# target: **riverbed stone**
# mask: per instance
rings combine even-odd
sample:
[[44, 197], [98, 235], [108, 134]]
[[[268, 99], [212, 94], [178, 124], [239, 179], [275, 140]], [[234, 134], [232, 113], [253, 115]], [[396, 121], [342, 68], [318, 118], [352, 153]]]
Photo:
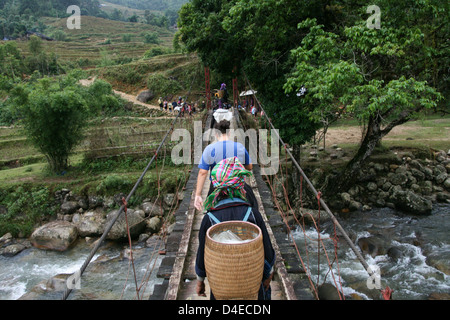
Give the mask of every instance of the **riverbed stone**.
[[80, 216], [79, 220], [77, 220], [77, 226], [80, 237], [89, 237], [98, 236], [102, 235], [106, 219], [104, 211], [89, 211], [84, 214]]
[[343, 293], [336, 288], [336, 287], [331, 284], [327, 283], [324, 283], [318, 287], [318, 295], [320, 300], [341, 300], [343, 296], [344, 297]]
[[13, 237], [11, 233], [7, 233], [5, 234], [1, 237], [0, 238], [0, 246], [2, 246], [9, 243], [13, 240]]
[[352, 211], [357, 211], [361, 209], [362, 208], [362, 204], [359, 202], [352, 200], [351, 202], [350, 200], [349, 206], [349, 210]]
[[432, 202], [424, 197], [420, 196], [413, 192], [409, 190], [405, 191], [401, 190], [394, 190], [393, 194], [391, 195], [390, 199], [395, 205], [398, 210], [404, 211], [408, 213], [417, 214], [431, 214], [432, 206]]
[[166, 208], [171, 208], [174, 204], [175, 194], [171, 193], [167, 193], [169, 194], [165, 194], [163, 200], [164, 198], [164, 204]]
[[432, 186], [433, 186], [431, 181], [427, 180], [423, 182], [421, 191], [423, 195], [430, 195], [432, 192]]
[[449, 293], [433, 292], [428, 296], [427, 300], [450, 300], [450, 295]]
[[436, 200], [439, 202], [441, 202], [446, 203], [449, 199], [450, 201], [450, 195], [448, 193], [444, 192], [439, 192], [437, 193], [436, 194]]
[[444, 183], [444, 182], [447, 178], [448, 177], [447, 173], [442, 172], [438, 174], [435, 178], [435, 180], [437, 184], [441, 184]]
[[425, 178], [425, 174], [421, 171], [419, 169], [413, 168], [411, 170], [411, 174], [417, 179], [420, 181], [424, 180]]
[[402, 186], [406, 184], [408, 180], [408, 178], [406, 174], [402, 172], [398, 172], [400, 173], [396, 173], [391, 177], [390, 182], [394, 185], [398, 185]]
[[450, 191], [450, 177], [446, 179], [443, 184], [446, 189]]
[[372, 192], [377, 190], [378, 187], [376, 183], [372, 182], [369, 182], [367, 185], [367, 187], [368, 191], [372, 191]]
[[352, 200], [350, 194], [345, 192], [344, 192], [342, 193], [341, 194], [341, 199], [344, 205], [349, 205], [351, 200]]
[[397, 261], [403, 257], [403, 253], [402, 252], [399, 248], [395, 247], [392, 247], [388, 249], [387, 254], [393, 261]]
[[423, 167], [422, 173], [423, 172], [425, 174], [425, 178], [429, 180], [431, 180], [433, 177], [433, 170], [429, 167]]
[[78, 210], [79, 206], [78, 202], [76, 201], [65, 201], [61, 206], [61, 213], [64, 214], [72, 214], [76, 212]]
[[161, 220], [160, 218], [155, 216], [156, 217], [153, 217], [148, 220], [147, 221], [147, 228], [152, 234], [157, 233], [158, 233], [161, 227]]
[[384, 183], [382, 187], [383, 190], [385, 191], [389, 191], [392, 186], [392, 184], [388, 181]]
[[23, 244], [18, 243], [7, 246], [2, 252], [2, 253], [4, 256], [11, 257], [16, 255], [22, 251], [26, 248]]
[[73, 223], [67, 221], [63, 221], [57, 220], [48, 223], [40, 227], [33, 232], [30, 238], [30, 241], [33, 246], [40, 249], [62, 251], [66, 250], [74, 243], [78, 236], [78, 231], [76, 227]]
[[371, 256], [374, 257], [378, 255], [383, 255], [387, 253], [386, 245], [388, 244], [387, 240], [384, 239], [380, 237], [375, 236], [372, 236], [368, 237], [360, 238], [357, 243], [363, 254], [366, 254]]
[[146, 216], [150, 216], [151, 217], [161, 214], [162, 210], [160, 206], [151, 202], [143, 202], [141, 206]]
[[103, 199], [101, 197], [95, 196], [89, 196], [88, 199], [89, 209], [94, 209], [103, 205]]
[[[130, 235], [133, 239], [136, 238], [144, 231], [146, 224], [139, 211], [131, 209], [127, 209], [127, 215], [128, 225], [130, 229]], [[106, 237], [107, 239], [114, 240], [124, 239], [128, 238], [127, 225], [124, 212], [122, 212], [113, 226]], [[109, 225], [109, 224], [116, 215], [119, 210], [114, 210], [107, 214], [106, 222], [105, 226]]]

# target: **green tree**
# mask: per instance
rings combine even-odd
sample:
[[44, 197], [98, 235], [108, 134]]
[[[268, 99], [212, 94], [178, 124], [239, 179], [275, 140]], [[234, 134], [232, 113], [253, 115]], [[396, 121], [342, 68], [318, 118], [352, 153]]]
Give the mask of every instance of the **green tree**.
[[437, 107], [443, 96], [438, 90], [438, 80], [431, 77], [437, 70], [430, 73], [430, 68], [437, 67], [436, 63], [443, 60], [440, 55], [446, 46], [445, 42], [432, 48], [426, 43], [432, 43], [428, 38], [444, 26], [440, 25], [449, 17], [444, 17], [442, 8], [430, 1], [425, 4], [419, 1], [398, 1], [394, 4], [387, 1], [378, 1], [378, 5], [382, 8], [382, 23], [380, 29], [368, 28], [366, 9], [365, 5], [353, 10], [360, 15], [352, 21], [347, 17], [351, 15], [336, 7], [336, 14], [343, 16], [342, 20], [348, 24], [328, 30], [315, 19], [307, 19], [298, 25], [306, 34], [299, 47], [291, 51], [295, 64], [294, 70], [289, 76], [285, 86], [286, 92], [294, 92], [304, 85], [310, 90], [304, 100], [305, 104], [316, 106], [309, 111], [309, 117], [317, 119], [325, 114], [331, 117], [343, 110], [360, 121], [365, 127], [364, 138], [357, 153], [333, 182], [329, 188], [346, 190], [357, 176], [361, 168], [380, 142], [395, 126], [400, 125], [416, 117], [419, 112]]
[[[193, 0], [182, 7], [179, 14], [180, 39], [189, 51], [197, 52], [203, 63], [212, 69], [225, 81], [233, 78], [232, 69], [244, 70], [266, 108], [268, 114], [286, 142], [293, 146], [295, 155], [298, 159], [300, 145], [312, 137], [320, 126], [323, 119], [332, 120], [336, 113], [344, 109], [359, 119], [366, 127], [365, 138], [359, 151], [337, 181], [342, 188], [353, 180], [359, 169], [372, 152], [374, 147], [394, 126], [404, 123], [423, 110], [448, 105], [449, 26], [448, 5], [439, 0], [415, 1], [400, 0], [394, 1], [378, 0], [374, 3], [381, 8], [381, 29], [368, 29], [367, 24], [367, 2], [360, 0], [313, 1], [277, 0], [211, 0], [207, 1]], [[303, 97], [297, 97], [296, 93], [304, 85], [309, 92]]]
[[60, 84], [48, 78], [43, 78], [32, 88], [28, 88], [23, 85], [18, 85], [13, 91], [13, 97], [15, 100], [15, 105], [20, 108], [25, 132], [28, 137], [32, 142], [46, 157], [50, 167], [53, 172], [60, 172], [68, 167], [68, 158], [73, 149], [83, 139], [83, 129], [87, 122], [87, 112], [86, 102], [83, 98], [79, 87], [75, 86], [70, 86], [62, 88]]
[[144, 43], [149, 44], [158, 44], [160, 43], [159, 36], [157, 32], [149, 32], [144, 34]]
[[3, 45], [0, 45], [0, 73], [8, 76], [14, 79], [20, 76], [25, 70], [24, 63], [22, 58], [21, 53], [17, 46], [16, 42], [8, 42]]
[[43, 50], [42, 41], [40, 38], [34, 35], [32, 35], [29, 40], [28, 44], [29, 50], [32, 55], [37, 55], [41, 54]]
[[[293, 146], [296, 159], [300, 158], [300, 145], [312, 137], [319, 125], [307, 116], [307, 111], [301, 107], [301, 100], [295, 95], [286, 95], [283, 88], [286, 78], [286, 74], [293, 68], [294, 64], [290, 59], [289, 52], [299, 44], [302, 36], [296, 26], [310, 12], [316, 10], [315, 2], [307, 1], [300, 2], [292, 0], [285, 1], [269, 0], [265, 1], [253, 0], [236, 0], [232, 1], [218, 0], [207, 1], [193, 0], [182, 7], [179, 13], [180, 40], [190, 52], [197, 52], [203, 63], [211, 68], [223, 82], [231, 83], [233, 77], [240, 75], [239, 83], [247, 85], [246, 78], [241, 74], [244, 71], [263, 104], [267, 113], [287, 143]], [[238, 74], [232, 73], [235, 67]]]

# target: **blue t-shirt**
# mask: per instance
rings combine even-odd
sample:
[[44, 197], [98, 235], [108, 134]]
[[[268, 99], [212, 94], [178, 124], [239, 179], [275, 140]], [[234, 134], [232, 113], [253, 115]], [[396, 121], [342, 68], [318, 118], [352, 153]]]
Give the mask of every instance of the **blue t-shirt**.
[[244, 146], [240, 143], [232, 141], [219, 141], [214, 143], [207, 146], [204, 151], [201, 158], [200, 162], [198, 166], [200, 169], [209, 170], [213, 168], [219, 162], [224, 159], [236, 156], [242, 164], [245, 165], [251, 164], [251, 160], [249, 155], [247, 151]]

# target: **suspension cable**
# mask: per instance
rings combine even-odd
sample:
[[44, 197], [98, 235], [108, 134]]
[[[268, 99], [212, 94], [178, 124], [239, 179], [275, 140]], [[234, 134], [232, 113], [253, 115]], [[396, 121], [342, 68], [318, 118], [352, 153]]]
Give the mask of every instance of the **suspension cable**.
[[[80, 278], [105, 239], [107, 235], [112, 228], [115, 223], [126, 207], [126, 205], [137, 189], [139, 185], [142, 181], [145, 175], [157, 157], [162, 147], [167, 139], [169, 135], [173, 130], [178, 119], [179, 119], [181, 113], [181, 109], [177, 115], [172, 122], [170, 126], [152, 158], [148, 163], [146, 167], [130, 192], [126, 198], [127, 199], [122, 199], [123, 204], [107, 226], [106, 227], [103, 233], [79, 270], [72, 275], [76, 275]], [[189, 90], [186, 95], [185, 99], [186, 103], [192, 91], [192, 88], [198, 74], [194, 74]], [[66, 300], [72, 291], [73, 289], [67, 286], [63, 294], [62, 300]]]
[[[262, 105], [256, 96], [256, 94], [254, 94], [256, 101], [264, 113], [264, 115], [271, 127], [274, 131], [282, 145], [290, 157], [293, 163], [303, 178], [306, 182], [309, 188], [317, 199], [330, 218], [337, 227], [348, 244], [369, 275], [369, 276], [373, 276], [375, 272], [371, 270], [368, 264], [363, 257], [360, 252], [355, 246], [343, 228], [328, 207], [313, 185], [304, 172], [290, 151], [274, 126], [270, 118], [268, 118], [267, 112], [264, 110]], [[251, 91], [254, 92], [245, 72], [243, 72], [247, 83]]]
[[[123, 204], [118, 211], [106, 227], [102, 235], [89, 255], [83, 264], [78, 272], [78, 277], [81, 277], [83, 273], [105, 239], [107, 235], [125, 208], [125, 204]], [[158, 148], [152, 158], [149, 162], [141, 175], [132, 189], [125, 200], [125, 202], [129, 202], [130, 199], [133, 195], [142, 181], [145, 175], [153, 163], [165, 142], [170, 133], [174, 128], [176, 122], [180, 115], [180, 111], [172, 122], [171, 126], [166, 133]], [[63, 295], [62, 300], [66, 300], [72, 291], [67, 285]]]

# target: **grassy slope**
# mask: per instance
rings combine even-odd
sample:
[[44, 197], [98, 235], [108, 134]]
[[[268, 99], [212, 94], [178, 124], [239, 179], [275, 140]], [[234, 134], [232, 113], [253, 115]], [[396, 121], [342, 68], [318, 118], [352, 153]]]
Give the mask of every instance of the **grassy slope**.
[[[68, 30], [66, 19], [49, 18], [45, 18], [45, 24], [49, 26], [49, 32], [56, 30], [61, 30], [67, 34], [66, 41], [60, 41], [44, 42], [44, 48], [47, 53], [55, 53], [61, 61], [69, 61], [74, 62], [80, 59], [89, 59], [92, 64], [98, 63], [101, 58], [103, 51], [113, 55], [120, 55], [132, 58], [139, 58], [148, 50], [156, 46], [155, 44], [144, 44], [144, 36], [146, 33], [157, 32], [161, 41], [160, 45], [169, 48], [172, 46], [172, 41], [175, 30], [169, 30], [141, 23], [136, 23], [117, 21], [94, 17], [86, 16], [81, 16], [81, 29]], [[29, 55], [28, 42], [24, 41], [18, 41], [18, 45], [25, 56]], [[124, 42], [122, 36], [129, 33], [131, 36], [131, 42]], [[110, 43], [107, 44], [108, 39]]]

